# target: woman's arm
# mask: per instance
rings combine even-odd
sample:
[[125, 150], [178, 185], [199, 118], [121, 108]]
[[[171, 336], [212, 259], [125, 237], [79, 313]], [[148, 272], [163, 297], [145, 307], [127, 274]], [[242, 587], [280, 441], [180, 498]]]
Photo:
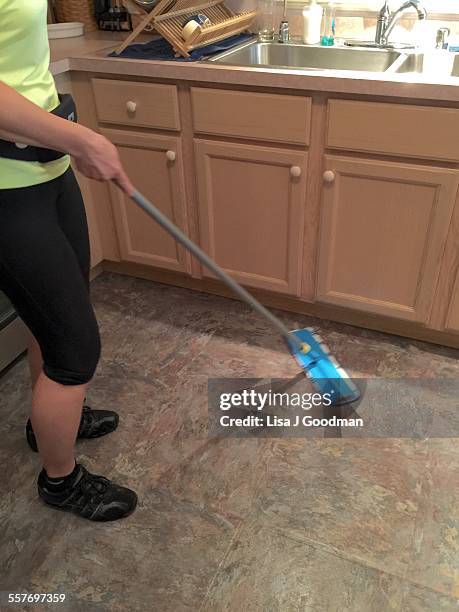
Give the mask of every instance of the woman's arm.
[[47, 112], [28, 100], [14, 89], [0, 81], [0, 138], [11, 141], [54, 149], [69, 154], [74, 158], [77, 168], [87, 177], [98, 180], [115, 180], [130, 196], [134, 189], [121, 164], [116, 147], [104, 137], [89, 129]]

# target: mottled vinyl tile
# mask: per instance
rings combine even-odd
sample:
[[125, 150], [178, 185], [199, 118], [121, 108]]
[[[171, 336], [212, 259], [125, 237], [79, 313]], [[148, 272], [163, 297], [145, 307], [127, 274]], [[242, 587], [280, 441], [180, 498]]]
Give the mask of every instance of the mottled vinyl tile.
[[[225, 377], [239, 377], [292, 376], [299, 370], [287, 351], [282, 339], [271, 333], [260, 334], [258, 343], [252, 343], [250, 328], [245, 333], [245, 339], [231, 337], [230, 331], [225, 334], [225, 319], [221, 313], [221, 325], [214, 323], [210, 325], [207, 317], [193, 321], [189, 312], [178, 321], [174, 316], [175, 304], [170, 313], [165, 312], [163, 317], [153, 323], [140, 317], [131, 325], [127, 326], [122, 330], [101, 326], [104, 343], [103, 356], [117, 362], [135, 375], [140, 375], [151, 380], [158, 377], [172, 385], [177, 377], [188, 376]], [[240, 327], [247, 323], [247, 313], [238, 312], [238, 315], [229, 327], [236, 329], [241, 333]], [[237, 311], [241, 306], [234, 302]], [[120, 339], [120, 332], [125, 333]]]
[[181, 469], [162, 476], [160, 480], [161, 485], [168, 489], [181, 499], [190, 500], [220, 515], [234, 526], [240, 525], [251, 512], [258, 493], [261, 478], [265, 472], [264, 459], [265, 444], [262, 440], [250, 439], [210, 439]]
[[35, 563], [47, 553], [46, 537], [53, 534], [61, 516], [49, 521], [49, 510], [39, 502], [36, 490], [36, 478], [41, 466], [37, 455], [31, 452], [25, 440], [25, 426], [29, 410], [30, 394], [27, 365], [25, 359], [17, 364], [0, 379], [1, 416], [0, 423], [0, 464], [2, 468], [0, 474], [0, 591], [10, 586], [20, 586], [22, 577], [28, 574]]
[[446, 354], [437, 353], [430, 347], [426, 351], [426, 346], [421, 343], [415, 343], [401, 350], [390, 353], [387, 358], [379, 364], [376, 374], [378, 377], [393, 378], [432, 378], [459, 379], [459, 352], [452, 349]]
[[402, 603], [401, 612], [459, 612], [459, 599], [451, 598], [435, 591], [412, 584], [406, 584], [405, 593]]
[[439, 444], [432, 439], [429, 443], [429, 458], [426, 469], [426, 477], [416, 519], [414, 554], [409, 567], [408, 577], [415, 582], [453, 598], [459, 599], [459, 454], [455, 440], [456, 448], [453, 452], [445, 452], [445, 443]]
[[78, 604], [86, 604], [89, 611], [95, 603], [101, 611], [152, 610], [177, 612], [197, 610], [205, 595], [207, 587], [230, 543], [234, 531], [224, 521], [206, 510], [179, 500], [163, 490], [155, 489], [141, 497], [136, 513], [122, 521], [95, 525], [76, 517], [65, 515], [65, 521], [56, 531], [46, 558], [32, 574], [29, 586], [36, 592], [52, 592], [65, 593]]
[[39, 467], [37, 461], [28, 460], [24, 456], [22, 462], [18, 460], [17, 456], [13, 456], [6, 462], [8, 474], [15, 475], [5, 480], [2, 475], [1, 482], [0, 511], [0, 591], [11, 589], [17, 592], [28, 587], [32, 573], [37, 566], [41, 564], [51, 550], [51, 542], [65, 522], [65, 517], [64, 513], [50, 511], [38, 498], [36, 487], [36, 478]]
[[[178, 375], [194, 374], [214, 377], [259, 376], [288, 377], [297, 373], [297, 367], [286, 350], [283, 341], [259, 315], [240, 302], [193, 291], [105, 273], [93, 283], [92, 293], [101, 326], [104, 343], [104, 355], [121, 363], [127, 368], [151, 378], [172, 371]], [[318, 329], [342, 365], [355, 377], [376, 377], [398, 378], [434, 377], [459, 378], [459, 351], [426, 344], [293, 313], [274, 311], [290, 329], [309, 326]]]
[[[1, 377], [0, 375], [0, 405], [1, 409], [0, 432], [5, 435], [10, 432], [16, 431], [20, 428], [24, 429], [29, 413], [31, 396], [30, 383], [27, 363], [25, 358], [23, 358]], [[8, 443], [7, 438], [4, 442]]]
[[403, 594], [403, 581], [397, 577], [335, 555], [319, 547], [309, 544], [274, 526], [264, 517], [247, 523], [233, 541], [230, 550], [212, 583], [206, 600], [201, 609], [206, 612], [238, 612], [248, 610], [252, 612], [380, 612], [399, 611]]
[[369, 378], [373, 377], [382, 378], [459, 378], [459, 351], [427, 344], [385, 334], [332, 323], [322, 326], [320, 322], [321, 333], [326, 339], [338, 361], [342, 364], [356, 377]]
[[105, 469], [113, 478], [122, 478], [141, 494], [159, 486], [173, 492], [178, 498], [212, 510], [236, 525], [249, 510], [259, 476], [257, 467], [263, 459], [262, 440], [210, 439], [207, 434], [207, 377], [178, 378], [173, 386], [163, 384], [161, 378], [150, 382], [142, 378], [133, 378], [114, 362], [103, 364], [95, 380], [91, 394], [91, 404], [117, 409], [121, 416], [119, 428], [114, 434], [96, 441], [81, 441], [77, 446], [79, 459], [91, 468]]
[[203, 380], [184, 380], [171, 386], [158, 379], [151, 381], [141, 377], [135, 378], [125, 372], [119, 364], [104, 362], [99, 370], [87, 401], [95, 407], [100, 406], [116, 410], [120, 415], [120, 422], [117, 431], [103, 439], [82, 441], [77, 446], [80, 459], [88, 463], [99, 465], [111, 473], [128, 479], [131, 484], [142, 491], [155, 486], [162, 474], [179, 470], [181, 465], [187, 462], [194, 452], [207, 441], [207, 411], [206, 396], [207, 382]]
[[318, 440], [291, 439], [274, 441], [267, 460], [266, 480], [260, 485], [255, 505], [257, 511], [265, 516], [276, 526], [286, 530], [299, 540], [323, 545], [339, 554], [381, 570], [404, 577], [411, 559], [416, 516], [421, 499], [427, 453], [422, 442], [384, 439], [360, 440]]
[[[113, 274], [103, 274], [92, 283], [92, 294], [101, 330], [103, 350], [100, 366], [87, 398], [91, 406], [118, 410], [121, 424], [116, 432], [102, 439], [78, 442], [77, 456], [88, 468], [137, 489], [140, 502], [136, 513], [121, 523], [98, 525], [47, 508], [37, 497], [35, 485], [40, 459], [28, 449], [23, 435], [31, 396], [25, 359], [0, 378], [0, 465], [7, 466], [0, 474], [0, 588], [21, 588], [36, 592], [65, 591], [71, 597], [62, 611], [178, 611], [185, 610], [289, 612], [437, 612], [456, 610], [459, 585], [458, 505], [459, 447], [457, 440], [325, 439], [208, 438], [207, 383], [213, 377], [293, 378], [299, 371], [277, 334], [256, 314], [237, 301]], [[459, 378], [459, 352], [296, 314], [276, 311], [289, 328], [316, 326], [340, 361], [355, 377]], [[435, 415], [443, 429], [456, 419], [455, 412], [437, 401]]]

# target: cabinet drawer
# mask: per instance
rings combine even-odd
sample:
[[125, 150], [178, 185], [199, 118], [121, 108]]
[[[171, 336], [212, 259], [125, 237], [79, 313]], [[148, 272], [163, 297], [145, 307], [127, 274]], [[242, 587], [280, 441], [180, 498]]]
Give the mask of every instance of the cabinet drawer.
[[191, 87], [192, 98], [194, 131], [203, 133], [289, 143], [296, 144], [309, 144], [310, 134], [311, 99], [299, 96], [233, 91]]
[[330, 100], [328, 108], [327, 146], [331, 148], [407, 156], [419, 158], [459, 161], [459, 153], [457, 144], [459, 139], [459, 110], [446, 108], [438, 108], [419, 106], [354, 101]]
[[177, 92], [175, 85], [129, 82], [103, 79], [92, 79], [98, 121], [125, 125], [140, 126], [162, 129], [180, 130], [180, 123]]

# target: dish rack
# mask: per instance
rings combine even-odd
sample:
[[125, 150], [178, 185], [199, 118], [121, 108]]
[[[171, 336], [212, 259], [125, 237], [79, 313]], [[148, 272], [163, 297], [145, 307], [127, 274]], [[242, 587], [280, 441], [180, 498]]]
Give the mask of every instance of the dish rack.
[[[171, 44], [177, 56], [188, 58], [191, 50], [220, 41], [247, 30], [253, 22], [258, 11], [251, 11], [235, 14], [225, 5], [224, 0], [213, 0], [198, 4], [193, 0], [161, 0], [127, 38], [115, 51], [120, 53], [137, 38], [140, 33], [149, 25]], [[195, 39], [187, 43], [182, 37], [182, 30], [185, 24], [190, 18], [198, 13], [207, 16], [211, 23], [207, 26], [203, 26], [201, 31]]]
[[[145, 19], [145, 15], [148, 15], [149, 11], [141, 5], [140, 5], [134, 0], [123, 0], [123, 5], [130, 14], [132, 23], [134, 28], [135, 28]], [[145, 29], [145, 32], [150, 32], [154, 30], [153, 26], [149, 23]]]

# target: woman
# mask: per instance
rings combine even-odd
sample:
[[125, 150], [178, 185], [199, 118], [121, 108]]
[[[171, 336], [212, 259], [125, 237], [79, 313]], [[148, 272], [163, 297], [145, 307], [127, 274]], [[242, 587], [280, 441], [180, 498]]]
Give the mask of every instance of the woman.
[[122, 167], [115, 147], [102, 136], [59, 116], [60, 102], [49, 68], [49, 49], [46, 24], [47, 0], [0, 0], [0, 165], [0, 288], [9, 298], [31, 332], [29, 359], [33, 392], [31, 418], [27, 425], [27, 438], [32, 448], [38, 448], [44, 468], [38, 476], [38, 493], [45, 503], [95, 521], [115, 520], [132, 513], [138, 500], [135, 493], [87, 470], [75, 462], [74, 445], [77, 437], [97, 437], [114, 430], [118, 422], [117, 413], [82, 408], [87, 387], [94, 374], [100, 354], [99, 331], [89, 297], [89, 245], [85, 213], [80, 192], [69, 164], [71, 155], [75, 165], [85, 176], [98, 180], [115, 180], [129, 195], [133, 188]]

